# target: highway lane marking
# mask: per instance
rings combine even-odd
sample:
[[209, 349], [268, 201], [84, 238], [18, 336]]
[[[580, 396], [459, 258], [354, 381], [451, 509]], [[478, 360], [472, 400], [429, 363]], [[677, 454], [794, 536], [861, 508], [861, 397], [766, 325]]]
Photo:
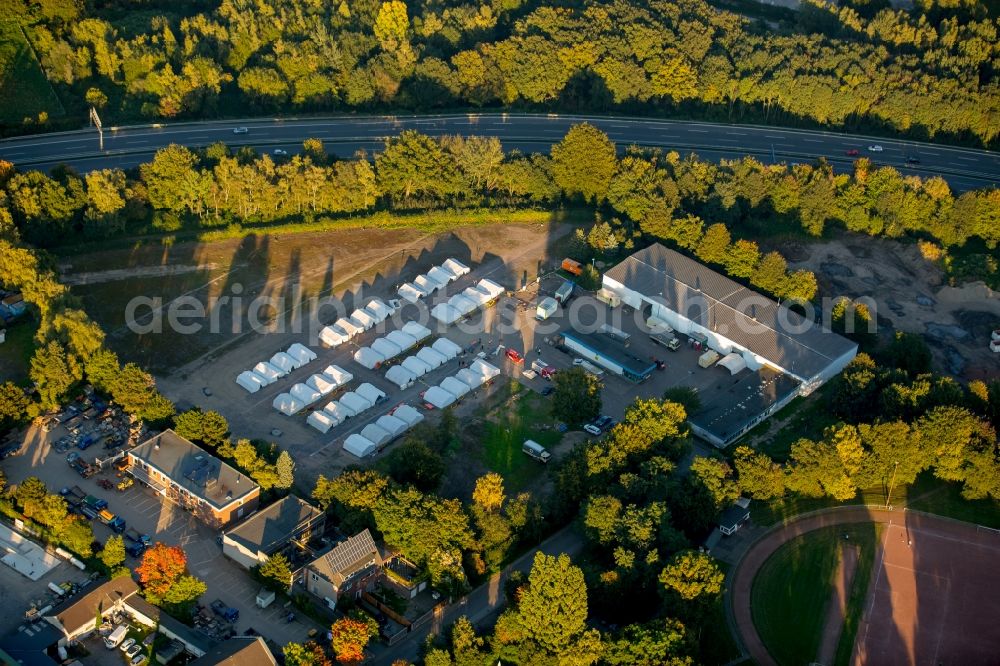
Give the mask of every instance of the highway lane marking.
[[785, 139], [788, 137], [782, 136], [764, 135], [764, 138], [771, 139]]
[[707, 133], [710, 131], [708, 130], [699, 129], [693, 128], [689, 128], [688, 131], [690, 132], [703, 133]]
[[747, 133], [737, 132], [729, 132], [726, 134], [737, 136], [748, 136], [748, 134]]
[[827, 142], [822, 140], [808, 139], [803, 139], [804, 142], [811, 143], [815, 143], [820, 144], [825, 143]]
[[966, 156], [964, 156], [958, 155], [960, 156], [955, 156], [955, 159], [968, 162], [978, 162], [979, 160], [975, 158], [971, 158]]

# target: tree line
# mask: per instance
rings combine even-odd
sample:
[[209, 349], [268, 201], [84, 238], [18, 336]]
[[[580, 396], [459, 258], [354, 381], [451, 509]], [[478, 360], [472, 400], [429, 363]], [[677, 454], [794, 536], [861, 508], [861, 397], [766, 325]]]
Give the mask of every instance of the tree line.
[[251, 108], [259, 112], [315, 110], [477, 106], [636, 111], [789, 123], [880, 128], [926, 136], [943, 135], [989, 143], [997, 136], [997, 23], [976, 3], [918, 3], [909, 11], [871, 5], [839, 6], [813, 0], [778, 26], [714, 7], [704, 0], [637, 2], [609, 1], [567, 6], [523, 0], [495, 0], [485, 4], [384, 1], [316, 3], [293, 0], [220, 1], [208, 7], [153, 1], [142, 15], [129, 15], [130, 4], [119, 0], [85, 9], [75, 0], [5, 0], [5, 9], [23, 22], [48, 77], [82, 113], [85, 104], [99, 107], [109, 119], [201, 117]]

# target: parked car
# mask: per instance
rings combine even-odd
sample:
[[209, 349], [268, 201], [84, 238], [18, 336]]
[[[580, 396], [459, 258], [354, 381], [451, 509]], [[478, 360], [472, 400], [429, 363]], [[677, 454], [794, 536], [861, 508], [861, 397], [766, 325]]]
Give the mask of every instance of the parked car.
[[138, 666], [143, 663], [147, 660], [146, 656], [142, 654], [137, 654], [131, 659], [130, 666]]
[[238, 135], [239, 134], [244, 134], [248, 133], [248, 128], [246, 127], [238, 127], [233, 129], [233, 133]]
[[591, 435], [598, 436], [602, 435], [602, 430], [597, 426], [595, 422], [591, 422], [584, 425], [583, 427], [584, 431]]
[[212, 611], [217, 615], [223, 618], [230, 623], [235, 623], [239, 617], [239, 612], [237, 609], [229, 607], [219, 599], [215, 599], [210, 605]]
[[282, 149], [278, 148], [277, 148], [272, 151], [272, 155], [279, 156], [287, 156], [288, 152]]
[[143, 650], [143, 646], [140, 644], [134, 644], [128, 648], [130, 649], [124, 650], [126, 656], [131, 659], [135, 657], [140, 654]]
[[859, 156], [861, 152], [857, 149], [850, 149], [846, 151], [846, 155], [849, 156]]
[[906, 158], [906, 163], [909, 164], [919, 164], [921, 163], [919, 158], [915, 156], [910, 156]]
[[872, 144], [874, 145], [869, 145], [867, 149], [870, 152], [883, 152], [883, 148], [881, 145], [877, 144]]
[[129, 638], [123, 642], [119, 647], [119, 648], [123, 653], [127, 653], [136, 643], [135, 639]]
[[506, 357], [516, 364], [523, 364], [524, 358], [521, 353], [514, 349], [508, 348], [506, 352]]
[[606, 415], [603, 415], [596, 419], [594, 423], [602, 432], [607, 432], [615, 424], [615, 420], [611, 417]]

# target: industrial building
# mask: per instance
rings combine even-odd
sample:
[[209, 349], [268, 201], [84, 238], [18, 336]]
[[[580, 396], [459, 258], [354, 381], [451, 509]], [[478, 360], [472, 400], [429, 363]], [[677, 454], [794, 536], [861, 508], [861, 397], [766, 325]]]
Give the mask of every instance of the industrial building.
[[562, 334], [564, 346], [574, 354], [594, 363], [631, 381], [640, 382], [648, 378], [651, 373], [656, 369], [656, 364], [630, 354], [623, 343], [605, 334], [595, 333], [566, 332]]
[[325, 522], [325, 513], [294, 495], [289, 495], [254, 514], [234, 527], [225, 531], [222, 536], [223, 554], [248, 569], [266, 562], [269, 557], [307, 543], [312, 536], [322, 534]]
[[[632, 255], [605, 273], [602, 288], [620, 298], [623, 304], [641, 313], [644, 321], [654, 318], [699, 344], [717, 351], [726, 362], [723, 366], [738, 378], [738, 385], [730, 388], [725, 395], [700, 395], [703, 408], [689, 419], [696, 434], [720, 447], [727, 446], [755, 425], [772, 414], [797, 395], [807, 395], [840, 372], [857, 355], [857, 344], [828, 330], [770, 299], [739, 284], [698, 262], [660, 244], [655, 244]], [[745, 367], [750, 374], [739, 375]]]

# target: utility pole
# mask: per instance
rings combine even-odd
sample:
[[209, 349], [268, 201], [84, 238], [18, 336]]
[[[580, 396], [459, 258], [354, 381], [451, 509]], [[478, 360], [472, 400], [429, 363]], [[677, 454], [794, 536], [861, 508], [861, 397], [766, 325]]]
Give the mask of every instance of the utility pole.
[[888, 509], [890, 504], [891, 494], [894, 483], [894, 481], [898, 467], [898, 460], [894, 464], [894, 469], [888, 490], [885, 508]]
[[91, 123], [97, 128], [99, 135], [99, 147], [100, 151], [104, 152], [104, 146], [103, 127], [100, 119], [95, 107], [91, 106], [89, 115]]

